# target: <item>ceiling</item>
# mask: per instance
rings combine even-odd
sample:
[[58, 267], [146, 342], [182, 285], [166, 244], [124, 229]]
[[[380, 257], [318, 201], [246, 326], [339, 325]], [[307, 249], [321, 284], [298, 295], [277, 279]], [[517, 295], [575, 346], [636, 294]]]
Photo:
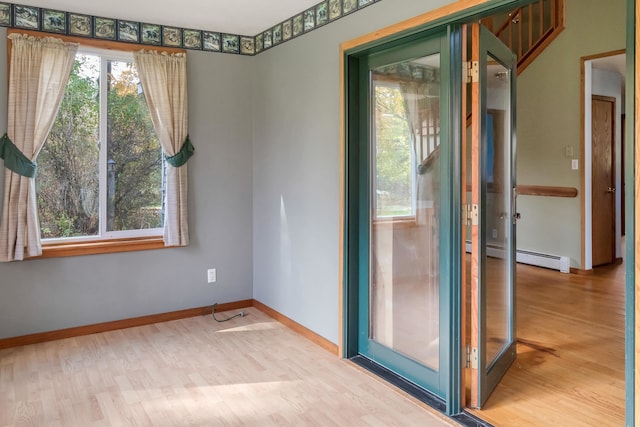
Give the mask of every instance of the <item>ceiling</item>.
[[129, 20], [192, 29], [205, 30], [252, 36], [317, 4], [319, 0], [181, 0], [109, 0], [105, 1], [87, 0], [18, 0], [18, 4], [79, 13], [96, 16]]
[[592, 62], [594, 68], [599, 69], [618, 72], [624, 79], [626, 73], [626, 54], [620, 54], [594, 59]]

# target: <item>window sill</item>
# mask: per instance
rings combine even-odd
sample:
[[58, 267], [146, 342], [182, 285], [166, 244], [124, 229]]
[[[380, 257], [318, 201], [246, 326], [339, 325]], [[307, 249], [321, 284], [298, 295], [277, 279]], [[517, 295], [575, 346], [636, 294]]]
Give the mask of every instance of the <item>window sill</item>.
[[152, 237], [116, 239], [83, 242], [61, 243], [55, 243], [43, 244], [43, 252], [41, 256], [30, 258], [32, 259], [51, 258], [77, 256], [137, 251], [166, 248], [162, 236], [154, 236]]

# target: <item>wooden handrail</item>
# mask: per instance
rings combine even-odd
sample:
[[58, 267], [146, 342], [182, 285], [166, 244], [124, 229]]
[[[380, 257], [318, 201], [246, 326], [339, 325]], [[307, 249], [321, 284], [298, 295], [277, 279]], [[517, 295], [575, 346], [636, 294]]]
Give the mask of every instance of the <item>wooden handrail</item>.
[[536, 42], [532, 44], [528, 50], [519, 56], [518, 66], [519, 65], [535, 52], [538, 47], [539, 46], [543, 45], [547, 37], [551, 36], [555, 30], [555, 28], [548, 28]]
[[560, 197], [573, 198], [577, 197], [578, 193], [578, 189], [573, 187], [545, 186], [525, 185], [516, 185], [516, 191], [519, 196], [541, 196]]
[[516, 9], [508, 14], [508, 18], [501, 26], [501, 27], [494, 31], [493, 31], [496, 36], [500, 38], [500, 36], [507, 28], [508, 27], [513, 24], [513, 20], [520, 15], [522, 7], [521, 7], [517, 9]]
[[[509, 13], [507, 18], [497, 30], [493, 30], [493, 33], [500, 39], [507, 44], [512, 51], [516, 52], [518, 61], [517, 71], [519, 75], [551, 41], [564, 29], [564, 0], [551, 0], [549, 7], [545, 8], [544, 0], [538, 0], [538, 14], [534, 15], [534, 3], [516, 9]], [[537, 24], [539, 36], [534, 40], [533, 35], [534, 33], [533, 28]], [[526, 46], [524, 42], [524, 33], [523, 28], [528, 26]], [[544, 20], [545, 16], [549, 18], [549, 26], [545, 28]], [[525, 19], [524, 8], [528, 8], [529, 12]], [[516, 35], [517, 45], [514, 46], [514, 35]], [[532, 21], [534, 16], [539, 17], [536, 22]], [[517, 35], [515, 29], [517, 25]]]
[[[554, 197], [575, 198], [578, 194], [578, 189], [574, 187], [548, 186], [524, 185], [516, 185], [516, 191], [518, 196], [541, 196]], [[498, 191], [493, 184], [489, 184], [487, 190], [491, 193], [497, 193]], [[466, 189], [469, 193], [471, 190], [471, 184], [467, 184]]]

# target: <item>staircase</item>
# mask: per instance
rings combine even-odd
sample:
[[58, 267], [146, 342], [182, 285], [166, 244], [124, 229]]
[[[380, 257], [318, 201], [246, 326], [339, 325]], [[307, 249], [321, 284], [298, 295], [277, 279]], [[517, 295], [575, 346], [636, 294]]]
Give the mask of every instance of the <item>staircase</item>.
[[519, 75], [564, 29], [564, 0], [539, 0], [509, 12], [491, 16], [482, 20], [482, 24], [488, 28], [518, 56], [517, 71]]

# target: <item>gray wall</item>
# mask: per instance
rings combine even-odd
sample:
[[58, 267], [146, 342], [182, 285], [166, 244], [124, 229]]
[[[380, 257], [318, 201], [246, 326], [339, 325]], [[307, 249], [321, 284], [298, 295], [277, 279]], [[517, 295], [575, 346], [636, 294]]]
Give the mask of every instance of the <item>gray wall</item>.
[[441, 0], [386, 0], [257, 56], [254, 62], [254, 298], [262, 302], [333, 342], [338, 342], [338, 285], [340, 192], [339, 185], [340, 124], [339, 61], [339, 45], [343, 42], [431, 10], [449, 2]]
[[[190, 130], [197, 152], [190, 164], [190, 225], [192, 244], [187, 248], [0, 264], [0, 338], [206, 305], [212, 303], [255, 298], [333, 342], [338, 342], [338, 287], [340, 191], [339, 186], [340, 143], [339, 138], [339, 43], [450, 3], [446, 0], [386, 0], [252, 58], [210, 53], [189, 52]], [[548, 135], [540, 135], [540, 125], [528, 130], [534, 141], [551, 144], [542, 151], [538, 144], [522, 143], [518, 162], [520, 183], [578, 186], [577, 177], [561, 162], [549, 162], [549, 152], [556, 159], [562, 146], [579, 143], [566, 129], [578, 131], [576, 114], [558, 124], [541, 113], [551, 106], [566, 107], [553, 96], [554, 102], [546, 101], [532, 117], [549, 120]], [[546, 228], [559, 244], [575, 241], [577, 200], [540, 200], [530, 209], [558, 212], [559, 226]], [[598, 43], [587, 50], [572, 52], [570, 59], [561, 54], [560, 70], [570, 74], [569, 80], [552, 79], [559, 84], [542, 86], [556, 94], [568, 86], [575, 93], [579, 79], [579, 56], [609, 49], [609, 43]], [[552, 253], [570, 254], [574, 266], [580, 252], [572, 242], [567, 248], [547, 247], [549, 240], [539, 242], [525, 232], [522, 239], [526, 247]], [[539, 82], [520, 82], [521, 98], [542, 99]], [[6, 128], [6, 85], [0, 85], [0, 130]], [[6, 81], [6, 47], [0, 42], [0, 81]], [[206, 284], [206, 268], [218, 267], [218, 285]], [[563, 44], [562, 39], [581, 40], [589, 35], [567, 31], [555, 43]], [[542, 226], [534, 216], [529, 216], [521, 228]], [[536, 73], [546, 66], [543, 60], [520, 77]], [[588, 11], [596, 10], [602, 2], [590, 0]], [[540, 176], [539, 161], [544, 161], [547, 170]], [[577, 102], [574, 95], [559, 97]]]
[[[252, 198], [251, 97], [251, 57], [188, 51], [190, 134], [197, 152], [189, 163], [190, 192], [189, 197], [191, 245], [185, 248], [26, 261], [0, 264], [0, 338], [10, 337], [70, 327], [209, 305], [215, 302], [226, 302], [252, 298]], [[0, 133], [6, 128], [6, 84], [0, 84]], [[0, 45], [0, 82], [7, 82], [6, 45], [3, 41]], [[206, 284], [206, 268], [218, 268], [218, 283], [214, 286]], [[0, 32], [0, 39], [5, 40], [7, 32], [3, 28]], [[0, 174], [0, 197], [2, 192], [4, 174]]]

